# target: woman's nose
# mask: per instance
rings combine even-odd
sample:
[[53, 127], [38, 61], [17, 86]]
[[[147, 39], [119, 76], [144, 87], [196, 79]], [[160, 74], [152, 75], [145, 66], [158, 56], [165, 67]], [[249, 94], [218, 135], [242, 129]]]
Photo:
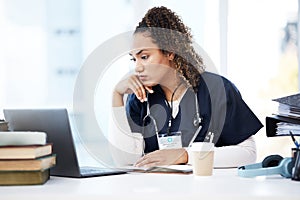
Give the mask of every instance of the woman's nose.
[[144, 69], [143, 65], [139, 62], [136, 62], [135, 71], [139, 73], [143, 71]]

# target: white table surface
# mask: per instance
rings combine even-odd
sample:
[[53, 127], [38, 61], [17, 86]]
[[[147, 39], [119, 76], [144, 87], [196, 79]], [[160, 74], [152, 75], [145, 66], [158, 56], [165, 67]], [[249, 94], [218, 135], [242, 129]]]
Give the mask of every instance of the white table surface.
[[70, 178], [55, 177], [51, 176], [50, 180], [43, 185], [33, 186], [0, 186], [0, 200], [24, 200], [28, 199], [33, 200], [37, 199], [42, 200], [70, 200], [109, 199], [128, 199], [132, 200], [139, 199], [164, 199], [162, 200], [170, 199], [174, 200], [179, 199], [196, 200], [205, 199], [217, 199], [221, 200], [226, 199], [264, 199], [281, 200], [294, 199], [300, 200], [300, 182], [293, 181], [289, 179], [284, 178], [279, 175], [265, 177], [249, 178], [245, 178], [237, 177], [237, 169], [214, 169], [213, 176], [196, 178], [191, 174], [187, 175], [173, 174], [143, 174], [139, 173], [78, 179]]

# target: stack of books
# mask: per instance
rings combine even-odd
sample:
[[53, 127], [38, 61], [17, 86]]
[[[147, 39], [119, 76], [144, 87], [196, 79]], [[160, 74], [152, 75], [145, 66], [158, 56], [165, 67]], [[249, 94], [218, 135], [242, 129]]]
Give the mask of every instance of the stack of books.
[[55, 166], [56, 159], [56, 155], [52, 153], [52, 144], [46, 142], [46, 133], [42, 132], [0, 132], [0, 185], [31, 185], [44, 184], [50, 177], [50, 168]]
[[272, 100], [278, 103], [278, 112], [272, 115], [274, 116], [266, 117], [266, 127], [267, 135], [268, 137], [279, 136], [290, 136], [290, 132], [292, 132], [292, 134], [296, 136], [300, 136], [300, 93], [296, 94], [280, 98], [279, 98]]

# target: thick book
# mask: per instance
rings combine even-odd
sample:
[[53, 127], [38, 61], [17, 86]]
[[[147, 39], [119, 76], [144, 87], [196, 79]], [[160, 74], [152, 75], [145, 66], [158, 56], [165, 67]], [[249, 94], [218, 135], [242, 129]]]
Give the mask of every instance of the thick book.
[[45, 170], [37, 171], [0, 171], [0, 185], [40, 185], [45, 183], [50, 177], [49, 169]]
[[21, 145], [19, 146], [28, 145], [45, 145], [46, 143], [46, 138], [47, 136], [45, 132], [40, 132], [22, 131], [0, 131], [0, 146], [4, 146], [15, 145], [13, 146]]
[[44, 156], [49, 155], [52, 153], [52, 145], [53, 144], [49, 143], [45, 145], [39, 145], [19, 146], [0, 146], [0, 159], [33, 159]]
[[5, 159], [0, 160], [0, 170], [5, 171], [15, 171], [13, 170], [20, 171], [22, 170], [27, 171], [31, 171], [44, 170], [48, 169], [52, 167], [56, 164], [56, 156], [55, 154], [51, 154], [53, 155], [38, 158], [36, 159], [17, 159], [9, 160]]

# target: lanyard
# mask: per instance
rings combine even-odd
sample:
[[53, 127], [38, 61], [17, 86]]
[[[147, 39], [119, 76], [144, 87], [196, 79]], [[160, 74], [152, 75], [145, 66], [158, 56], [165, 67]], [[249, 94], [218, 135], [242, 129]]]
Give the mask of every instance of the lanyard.
[[171, 99], [171, 106], [165, 98], [166, 105], [168, 106], [170, 112], [169, 116], [168, 127], [167, 132], [168, 136], [170, 134], [170, 130], [172, 125], [173, 115], [172, 117], [173, 113], [173, 99], [176, 92], [181, 85], [183, 83], [181, 82], [175, 89], [172, 94]]

